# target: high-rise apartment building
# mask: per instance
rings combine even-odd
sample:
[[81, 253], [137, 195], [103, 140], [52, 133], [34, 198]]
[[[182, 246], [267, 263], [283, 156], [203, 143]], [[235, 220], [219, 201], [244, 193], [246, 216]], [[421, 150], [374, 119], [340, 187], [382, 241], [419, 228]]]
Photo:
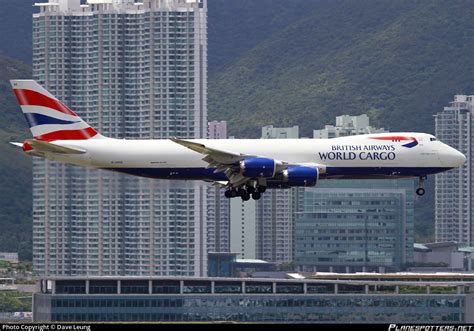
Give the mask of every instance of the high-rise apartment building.
[[472, 246], [474, 242], [474, 209], [473, 196], [474, 184], [473, 180], [474, 176], [473, 158], [474, 148], [474, 135], [473, 131], [474, 119], [474, 95], [456, 95], [453, 102], [435, 115], [436, 135], [438, 139], [462, 152], [467, 158], [466, 163], [461, 167], [436, 175], [435, 184], [435, 233], [437, 242], [452, 241]]
[[[207, 189], [207, 206], [206, 210], [207, 220], [207, 248], [208, 252], [230, 252], [230, 200], [224, 196], [225, 188], [218, 186], [209, 186]], [[208, 139], [227, 139], [227, 121], [222, 121], [220, 122], [214, 121], [208, 123]]]
[[[104, 135], [116, 138], [141, 139], [176, 137], [189, 138], [204, 138], [207, 134], [207, 10], [205, 0], [145, 0], [138, 2], [126, 0], [77, 0], [52, 0], [37, 4], [40, 12], [33, 15], [33, 77]], [[33, 244], [34, 266], [37, 273], [52, 275], [181, 275], [199, 276], [207, 274], [206, 259], [205, 187], [155, 181], [34, 159], [33, 188]]]
[[[293, 236], [294, 214], [296, 210], [296, 205], [295, 200], [304, 189], [301, 188], [268, 190], [257, 203], [256, 228], [256, 255], [258, 259], [276, 263], [290, 263], [293, 258]], [[284, 128], [276, 128], [272, 126], [267, 126], [262, 128], [262, 139], [299, 139], [299, 126]]]

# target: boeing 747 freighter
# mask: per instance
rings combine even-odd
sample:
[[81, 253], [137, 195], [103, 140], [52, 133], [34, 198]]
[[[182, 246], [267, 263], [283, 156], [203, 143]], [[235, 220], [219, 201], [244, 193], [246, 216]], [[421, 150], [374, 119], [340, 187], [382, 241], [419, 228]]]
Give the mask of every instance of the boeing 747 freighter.
[[321, 179], [419, 178], [419, 186], [415, 192], [419, 195], [425, 194], [423, 183], [427, 176], [462, 166], [466, 160], [465, 156], [455, 149], [439, 141], [432, 134], [418, 133], [388, 133], [363, 135], [326, 139], [312, 139], [254, 140], [248, 139], [216, 140], [186, 140], [174, 138], [157, 140], [133, 140], [108, 138], [99, 133], [34, 80], [11, 80], [12, 86], [34, 138], [20, 143], [13, 143], [30, 155], [66, 163], [151, 178], [177, 180], [200, 180], [216, 183], [228, 187], [224, 195], [229, 198], [238, 197], [245, 201], [251, 198], [258, 200], [267, 188], [312, 187]]

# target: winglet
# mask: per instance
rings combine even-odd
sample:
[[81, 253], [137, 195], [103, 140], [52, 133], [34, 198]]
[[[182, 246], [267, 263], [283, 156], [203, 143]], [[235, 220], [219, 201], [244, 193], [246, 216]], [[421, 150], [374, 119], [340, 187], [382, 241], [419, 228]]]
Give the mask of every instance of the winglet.
[[15, 142], [8, 142], [11, 144], [18, 147], [22, 148], [23, 147], [23, 143]]

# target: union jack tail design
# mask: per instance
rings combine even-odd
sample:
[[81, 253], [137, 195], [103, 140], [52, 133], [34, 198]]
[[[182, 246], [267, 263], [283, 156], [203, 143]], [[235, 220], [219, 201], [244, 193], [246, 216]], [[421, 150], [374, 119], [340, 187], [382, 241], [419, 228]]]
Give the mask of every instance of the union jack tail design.
[[50, 93], [34, 80], [10, 80], [11, 84], [29, 126], [34, 139], [48, 142], [58, 140], [84, 140], [94, 138], [104, 138], [100, 134], [78, 116], [70, 109]]

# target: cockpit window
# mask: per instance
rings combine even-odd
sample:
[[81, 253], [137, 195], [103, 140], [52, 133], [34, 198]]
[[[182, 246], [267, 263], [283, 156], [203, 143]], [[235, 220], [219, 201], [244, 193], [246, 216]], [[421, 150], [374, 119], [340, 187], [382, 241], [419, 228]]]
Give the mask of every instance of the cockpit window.
[[437, 139], [433, 137], [429, 139], [431, 140], [429, 141], [437, 141]]

